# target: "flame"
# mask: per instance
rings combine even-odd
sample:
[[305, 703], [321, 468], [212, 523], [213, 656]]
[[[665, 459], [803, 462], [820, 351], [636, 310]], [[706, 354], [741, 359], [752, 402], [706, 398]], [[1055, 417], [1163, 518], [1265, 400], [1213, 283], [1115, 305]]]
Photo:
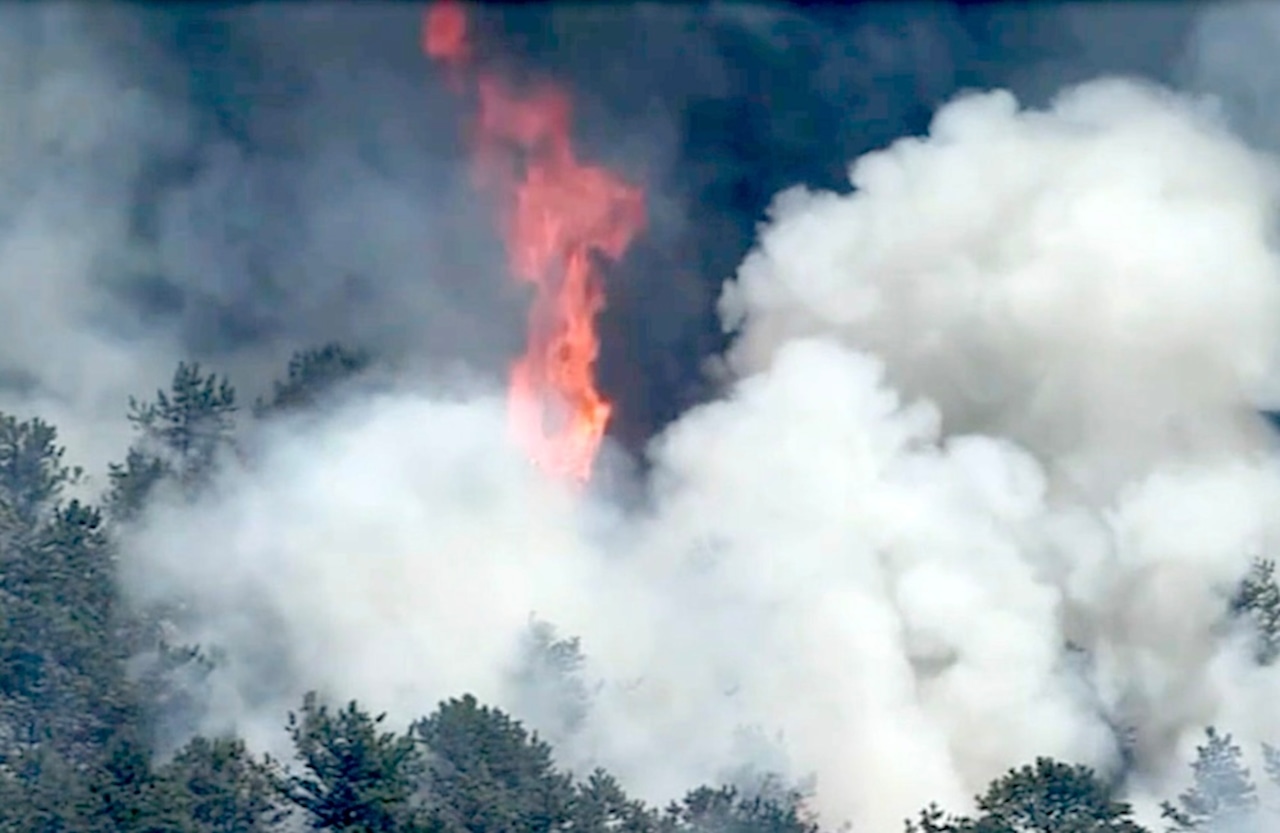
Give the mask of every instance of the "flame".
[[[539, 466], [550, 473], [583, 483], [588, 480], [613, 408], [595, 385], [594, 370], [600, 347], [594, 320], [606, 302], [597, 258], [620, 259], [646, 223], [644, 192], [604, 168], [579, 163], [571, 142], [572, 102], [566, 91], [547, 83], [530, 91], [516, 91], [495, 74], [474, 70], [479, 109], [475, 127], [473, 157], [477, 186], [497, 194], [501, 207], [501, 226], [512, 276], [535, 287], [535, 295], [529, 315], [527, 349], [511, 368], [509, 388], [510, 430]], [[441, 0], [427, 10], [422, 36], [423, 52], [459, 74], [471, 67], [474, 56], [465, 10], [457, 0]]]

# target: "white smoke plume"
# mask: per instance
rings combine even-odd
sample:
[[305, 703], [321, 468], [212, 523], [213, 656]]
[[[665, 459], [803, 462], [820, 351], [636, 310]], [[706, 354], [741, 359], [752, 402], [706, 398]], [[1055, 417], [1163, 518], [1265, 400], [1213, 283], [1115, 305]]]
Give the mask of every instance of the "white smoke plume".
[[1003, 769], [1046, 754], [1120, 773], [1122, 735], [1133, 732], [1131, 786], [1139, 802], [1174, 782], [1204, 725], [1215, 722], [1247, 741], [1280, 738], [1275, 710], [1280, 673], [1251, 666], [1247, 652], [1220, 629], [1230, 586], [1276, 541], [1280, 477], [1269, 436], [1251, 410], [1273, 374], [1280, 301], [1275, 165], [1227, 133], [1210, 103], [1112, 79], [1067, 90], [1046, 110], [1025, 110], [1005, 91], [966, 96], [939, 110], [926, 137], [904, 139], [853, 164], [851, 194], [790, 192], [779, 198], [756, 248], [723, 294], [724, 322], [739, 332], [723, 397], [687, 413], [654, 442], [643, 508], [613, 500], [605, 487], [581, 498], [544, 479], [507, 446], [499, 396], [407, 390], [353, 402], [320, 423], [271, 427], [262, 458], [226, 474], [198, 506], [156, 505], [129, 543], [131, 587], [144, 599], [186, 599], [189, 637], [226, 650], [206, 728], [236, 727], [266, 747], [276, 743], [282, 714], [308, 686], [410, 719], [463, 690], [526, 715], [512, 676], [531, 612], [582, 639], [593, 693], [584, 723], [557, 747], [567, 765], [604, 764], [641, 796], [664, 799], [748, 763], [815, 780], [813, 804], [827, 820], [885, 832], [932, 799], [957, 809]]

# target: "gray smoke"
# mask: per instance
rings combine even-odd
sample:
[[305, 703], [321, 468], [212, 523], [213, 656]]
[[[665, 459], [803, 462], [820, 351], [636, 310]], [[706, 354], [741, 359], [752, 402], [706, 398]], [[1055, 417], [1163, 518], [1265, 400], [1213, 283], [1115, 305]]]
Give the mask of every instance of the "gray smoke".
[[[1123, 773], [1122, 737], [1134, 737], [1129, 783], [1139, 801], [1170, 792], [1204, 724], [1218, 722], [1247, 742], [1278, 737], [1269, 709], [1278, 681], [1220, 628], [1226, 595], [1252, 558], [1273, 546], [1280, 488], [1272, 441], [1252, 409], [1276, 398], [1275, 168], [1267, 119], [1270, 8], [1082, 4], [984, 8], [888, 5], [837, 9], [490, 8], [486, 24], [513, 62], [563, 78], [580, 95], [584, 151], [647, 184], [655, 222], [633, 257], [611, 274], [602, 371], [621, 417], [601, 482], [621, 484], [581, 498], [540, 477], [506, 443], [499, 378], [520, 337], [523, 297], [506, 279], [488, 209], [466, 183], [460, 128], [466, 115], [418, 53], [415, 7], [274, 4], [173, 9], [55, 4], [5, 7], [0, 258], [6, 331], [2, 406], [56, 420], [79, 459], [95, 467], [124, 451], [124, 399], [158, 385], [180, 355], [216, 362], [252, 393], [296, 346], [340, 337], [398, 360], [402, 385], [309, 422], [266, 425], [261, 457], [231, 466], [197, 505], [158, 501], [127, 542], [128, 589], [140, 601], [185, 601], [184, 636], [224, 652], [200, 729], [237, 728], [263, 749], [279, 745], [281, 716], [311, 686], [411, 719], [463, 689], [544, 723], [558, 710], [522, 687], [531, 613], [582, 639], [586, 710], [551, 727], [566, 764], [607, 766], [643, 797], [666, 799], [694, 784], [755, 768], [813, 781], [823, 819], [885, 830], [931, 799], [957, 808], [1003, 768], [1046, 753]], [[424, 381], [457, 361], [476, 382], [446, 393]], [[1192, 98], [1139, 81], [1086, 80], [1116, 73], [1175, 83], [1213, 98]], [[643, 449], [646, 479], [628, 483], [629, 450]], [[715, 388], [701, 371], [731, 341]]]
[[[309, 433], [285, 426], [265, 459], [226, 474], [215, 495], [195, 506], [157, 506], [134, 542], [136, 586], [156, 597], [192, 598], [197, 612], [190, 636], [230, 648], [209, 723], [261, 732], [303, 684], [366, 700], [406, 721], [450, 691], [467, 690], [523, 713], [511, 672], [520, 665], [530, 611], [583, 640], [586, 678], [596, 685], [585, 718], [558, 748], [570, 766], [607, 765], [643, 796], [662, 799], [750, 764], [815, 781], [813, 804], [827, 820], [886, 830], [932, 799], [957, 807], [1007, 767], [1045, 753], [1121, 774], [1123, 737], [1133, 737], [1131, 785], [1139, 802], [1174, 783], [1204, 724], [1227, 725], [1248, 741], [1276, 735], [1265, 703], [1280, 681], [1222, 630], [1227, 595], [1254, 555], [1274, 545], [1280, 482], [1271, 440], [1250, 404], [1273, 373], [1280, 259], [1271, 244], [1277, 196], [1274, 163], [1231, 136], [1208, 104], [1142, 84], [1108, 79], [1067, 90], [1046, 110], [1023, 109], [1007, 91], [962, 97], [938, 111], [926, 137], [906, 138], [852, 166], [852, 194], [786, 192], [721, 302], [726, 326], [738, 331], [725, 395], [685, 414], [652, 443], [646, 508], [618, 508], [604, 492], [580, 499], [531, 470], [503, 440], [501, 399], [410, 391], [358, 402]], [[244, 695], [264, 633], [251, 612], [269, 613], [297, 676], [276, 702], [250, 703]]]
[[[496, 372], [520, 343], [521, 296], [506, 286], [487, 207], [474, 201], [459, 162], [459, 114], [417, 53], [417, 10], [407, 7], [274, 6], [173, 10], [87, 3], [5, 8], [4, 98], [10, 117], [2, 134], [5, 172], [0, 199], [7, 341], [4, 359], [4, 402], [11, 410], [38, 412], [60, 423], [75, 455], [98, 470], [128, 442], [123, 417], [129, 394], [145, 394], [163, 381], [178, 358], [203, 359], [231, 372], [249, 396], [280, 370], [291, 350], [336, 338], [406, 363], [468, 361]], [[359, 38], [368, 33], [385, 37], [389, 27], [402, 34], [399, 50], [370, 50]]]
[[[63, 2], [5, 9], [6, 178], [1, 206], [12, 333], [3, 373], [6, 406], [56, 417], [78, 456], [94, 468], [120, 452], [124, 399], [159, 384], [179, 354], [230, 371], [248, 395], [261, 388], [294, 348], [337, 338], [407, 364], [466, 363], [495, 378], [519, 345], [525, 295], [505, 277], [489, 206], [475, 199], [465, 178], [462, 127], [466, 113], [418, 51], [418, 7], [398, 3], [218, 4], [178, 7]], [[1006, 86], [1036, 102], [1064, 82], [1114, 71], [1164, 77], [1182, 48], [1194, 14], [1183, 3], [1118, 13], [1093, 4], [981, 8], [893, 3], [810, 9], [732, 4], [699, 7], [560, 4], [480, 8], [495, 51], [526, 72], [545, 72], [571, 86], [579, 102], [578, 136], [588, 157], [612, 165], [648, 187], [653, 223], [627, 261], [611, 271], [600, 375], [618, 408], [613, 432], [633, 452], [688, 406], [713, 394], [702, 366], [726, 347], [715, 314], [715, 297], [751, 244], [755, 225], [773, 193], [797, 183], [840, 188], [846, 161], [924, 126], [934, 109], [959, 88]]]

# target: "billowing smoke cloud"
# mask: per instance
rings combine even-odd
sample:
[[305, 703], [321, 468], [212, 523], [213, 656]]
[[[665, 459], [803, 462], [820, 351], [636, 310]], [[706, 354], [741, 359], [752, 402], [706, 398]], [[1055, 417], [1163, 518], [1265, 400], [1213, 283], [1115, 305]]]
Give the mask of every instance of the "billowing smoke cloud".
[[[512, 58], [570, 81], [579, 97], [587, 152], [648, 185], [655, 222], [640, 249], [612, 275], [602, 368], [628, 448], [644, 448], [654, 427], [675, 420], [647, 449], [650, 476], [631, 483], [622, 453], [599, 491], [580, 501], [534, 473], [505, 445], [500, 398], [414, 387], [351, 403], [322, 422], [266, 428], [264, 455], [227, 474], [198, 506], [156, 505], [128, 544], [129, 588], [142, 600], [185, 600], [184, 635], [227, 654], [210, 690], [204, 729], [237, 726], [263, 747], [277, 744], [282, 714], [308, 686], [414, 717], [463, 689], [511, 708], [549, 731], [570, 765], [606, 764], [642, 795], [659, 798], [748, 767], [816, 777], [815, 807], [882, 829], [931, 799], [957, 806], [1005, 766], [1048, 753], [1128, 772], [1136, 789], [1167, 784], [1202, 724], [1215, 721], [1247, 739], [1280, 737], [1268, 710], [1278, 681], [1218, 632], [1225, 589], [1274, 542], [1280, 479], [1252, 404], [1275, 400], [1274, 164], [1228, 136], [1213, 107], [1134, 83], [1104, 82], [1070, 90], [1041, 112], [996, 92], [937, 107], [965, 87], [1005, 87], [1036, 108], [1069, 83], [1119, 71], [1220, 94], [1228, 124], [1257, 146], [1270, 147], [1270, 8], [1079, 4], [973, 8], [898, 3], [812, 9], [551, 6], [488, 11]], [[413, 6], [275, 5], [176, 9], [51, 4], [1, 9], [0, 246], [0, 406], [50, 418], [92, 469], [123, 451], [125, 398], [158, 385], [179, 355], [213, 360], [252, 392], [295, 346], [338, 337], [419, 366], [463, 359], [479, 379], [494, 378], [518, 343], [523, 299], [507, 287], [486, 207], [473, 198], [460, 165], [460, 112], [419, 55]], [[559, 723], [516, 679], [531, 612], [583, 640], [590, 706], [581, 722]], [[744, 263], [764, 203], [796, 182], [835, 190], [784, 195]], [[713, 399], [702, 366], [729, 342], [722, 322], [738, 336]]]
[[1023, 109], [1007, 91], [964, 96], [938, 111], [926, 134], [861, 157], [851, 168], [852, 193], [786, 192], [720, 302], [725, 325], [738, 333], [721, 397], [687, 412], [651, 443], [643, 501], [617, 500], [607, 487], [581, 498], [544, 479], [505, 444], [499, 397], [408, 389], [354, 402], [318, 424], [269, 426], [262, 457], [226, 473], [197, 506], [157, 504], [129, 542], [131, 585], [140, 598], [187, 601], [186, 635], [227, 651], [209, 702], [206, 728], [234, 725], [264, 745], [302, 687], [358, 698], [405, 721], [463, 689], [539, 721], [515, 680], [531, 612], [583, 640], [590, 705], [580, 724], [547, 726], [568, 765], [604, 764], [644, 797], [661, 798], [751, 766], [814, 779], [814, 805], [828, 819], [886, 831], [932, 799], [958, 808], [1002, 769], [1042, 754], [1093, 764], [1138, 791], [1167, 786], [1204, 725], [1215, 721], [1247, 739], [1280, 737], [1273, 709], [1280, 681], [1222, 629], [1226, 595], [1254, 557], [1276, 543], [1280, 477], [1270, 440], [1250, 408], [1273, 374], [1280, 298], [1275, 165], [1226, 132], [1210, 104], [1130, 81], [1105, 80], [1064, 91], [1047, 109]]
[[1232, 433], [1222, 421], [1240, 418], [1241, 391], [1261, 391], [1266, 383], [1278, 300], [1269, 241], [1274, 167], [1232, 140], [1193, 105], [1137, 86], [1115, 82], [1082, 87], [1059, 97], [1050, 115], [1018, 114], [1015, 99], [1003, 93], [957, 102], [939, 113], [926, 144], [909, 139], [857, 161], [851, 173], [857, 199], [785, 192], [773, 209], [780, 220], [765, 235], [723, 300], [730, 324], [746, 321], [731, 361], [747, 371], [764, 367], [774, 346], [806, 333], [839, 332], [845, 341], [885, 356], [906, 390], [936, 399], [955, 430], [996, 430], [1055, 458], [1081, 451], [1112, 467], [1176, 446], [1220, 445]]

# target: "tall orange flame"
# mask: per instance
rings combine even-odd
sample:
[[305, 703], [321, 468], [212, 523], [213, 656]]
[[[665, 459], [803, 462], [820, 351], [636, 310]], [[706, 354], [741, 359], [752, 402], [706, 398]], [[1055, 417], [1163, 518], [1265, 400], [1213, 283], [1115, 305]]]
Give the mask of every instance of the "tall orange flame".
[[646, 223], [644, 192], [602, 167], [581, 164], [575, 156], [570, 137], [572, 102], [562, 89], [548, 84], [522, 95], [493, 74], [472, 68], [474, 53], [465, 10], [457, 0], [441, 0], [427, 10], [422, 37], [424, 53], [452, 69], [456, 84], [469, 69], [480, 100], [473, 149], [477, 186], [496, 192], [502, 206], [501, 225], [513, 276], [534, 286], [535, 296], [529, 316], [527, 349], [510, 370], [509, 409], [512, 433], [544, 470], [582, 482], [589, 479], [612, 409], [595, 386], [594, 369], [600, 348], [594, 322], [605, 301], [597, 256], [619, 260]]

